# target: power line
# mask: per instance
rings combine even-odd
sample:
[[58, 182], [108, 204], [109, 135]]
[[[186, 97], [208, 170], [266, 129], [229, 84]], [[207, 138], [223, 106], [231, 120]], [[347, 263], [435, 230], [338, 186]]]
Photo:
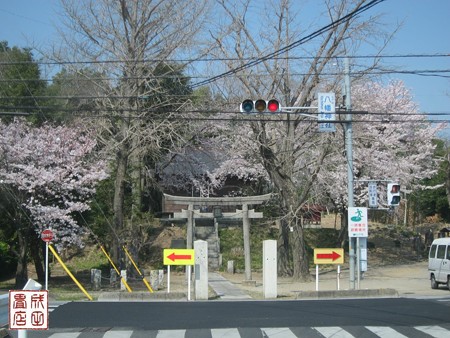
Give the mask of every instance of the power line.
[[[119, 107], [115, 108], [107, 107], [102, 108], [94, 107], [90, 107], [85, 109], [73, 107], [62, 107], [57, 105], [51, 106], [12, 106], [0, 105], [0, 115], [3, 114], [29, 115], [29, 112], [18, 112], [20, 110], [28, 111], [39, 110], [56, 111], [74, 113], [79, 113], [83, 114], [92, 113], [92, 114], [110, 112], [144, 113], [155, 114], [165, 114], [169, 113], [180, 114], [220, 114], [226, 115], [233, 114], [255, 116], [264, 116], [291, 115], [293, 116], [302, 114], [302, 112], [284, 112], [269, 114], [271, 113], [257, 113], [245, 114], [235, 110], [226, 110], [210, 108], [208, 109], [187, 109], [180, 111], [175, 110], [169, 105], [167, 109], [161, 108], [148, 108], [144, 107], [138, 108], [127, 108]], [[376, 116], [446, 116], [450, 115], [450, 111], [432, 112], [414, 112], [400, 113], [395, 111], [391, 112], [348, 111], [342, 110], [337, 110], [335, 114], [342, 115], [351, 114], [357, 116], [359, 115]], [[309, 115], [318, 115], [318, 111], [308, 112]], [[238, 103], [227, 103], [228, 106], [238, 106]], [[1, 112], [1, 110], [5, 111], [10, 110], [15, 112]], [[115, 119], [118, 115], [114, 115]]]
[[[107, 107], [102, 108], [94, 107], [87, 108], [85, 109], [73, 107], [61, 107], [57, 105], [53, 106], [42, 106], [38, 107], [34, 106], [10, 106], [0, 105], [0, 110], [21, 110], [19, 109], [28, 110], [36, 110], [41, 109], [58, 110], [68, 112], [79, 112], [81, 111], [93, 113], [100, 112], [122, 112], [120, 111], [135, 112], [162, 113], [172, 112], [177, 113], [188, 113], [211, 114], [212, 112], [220, 114], [235, 114], [259, 116], [273, 116], [286, 114], [289, 115], [295, 115], [302, 114], [302, 112], [297, 112], [283, 111], [276, 113], [250, 113], [246, 114], [236, 110], [227, 110], [210, 108], [206, 109], [194, 109], [179, 111], [173, 109], [155, 108], [148, 108], [144, 107], [138, 108], [125, 108], [119, 107], [115, 108]], [[413, 112], [409, 113], [389, 112], [351, 111], [341, 110], [336, 110], [336, 114], [347, 115], [347, 114], [360, 115], [398, 116], [445, 115], [450, 115], [450, 111], [432, 112]], [[238, 106], [238, 103], [233, 102], [226, 105], [230, 106]], [[307, 112], [311, 115], [318, 115], [318, 111]]]
[[[47, 66], [82, 65], [134, 63], [136, 64], [147, 63], [159, 63], [163, 62], [172, 63], [183, 63], [206, 62], [240, 61], [254, 61], [258, 59], [257, 57], [201, 57], [199, 58], [180, 58], [152, 59], [132, 60], [109, 60], [63, 61], [44, 61], [40, 60], [30, 61], [9, 61], [11, 62], [0, 61], [0, 66], [36, 64], [38, 65]], [[450, 53], [437, 52], [435, 53], [401, 54], [371, 54], [347, 56], [295, 56], [291, 55], [287, 56], [277, 56], [267, 57], [267, 59], [274, 60], [301, 60], [324, 59], [342, 59], [346, 58], [353, 59], [366, 59], [411, 58], [445, 58], [450, 57]]]
[[[450, 69], [424, 69], [402, 70], [396, 70], [386, 69], [387, 70], [354, 71], [350, 72], [350, 76], [356, 76], [364, 74], [375, 75], [404, 74], [408, 75], [431, 76], [435, 76], [448, 78], [448, 75], [442, 75], [450, 73]], [[211, 77], [207, 75], [187, 75], [183, 76], [175, 75], [156, 75], [151, 77], [145, 76], [138, 76], [121, 78], [121, 80], [137, 80], [170, 79], [177, 79], [181, 78], [192, 79], [208, 79]], [[64, 79], [64, 82], [86, 82], [103, 81], [118, 80], [114, 77], [93, 77], [77, 78], [69, 77]], [[0, 83], [34, 82], [38, 81], [51, 82], [55, 79], [18, 79], [0, 79]], [[342, 75], [342, 72], [322, 72], [322, 76], [335, 76]], [[247, 74], [246, 77], [269, 77], [271, 74], [255, 74]], [[292, 72], [289, 76], [303, 76], [310, 75], [307, 73]], [[236, 74], [231, 74], [228, 76], [233, 76]]]
[[349, 20], [353, 17], [386, 0], [373, 0], [366, 4], [337, 20], [336, 20], [305, 37], [298, 40], [285, 47], [279, 49], [275, 51], [257, 59], [218, 75], [214, 76], [207, 80], [201, 81], [193, 84], [191, 88], [194, 88], [209, 84], [226, 76], [232, 74], [234, 74], [250, 67], [252, 67], [273, 57], [277, 56], [303, 44], [310, 41], [335, 27]]
[[[285, 117], [287, 115], [300, 117], [302, 113], [285, 113], [270, 115], [255, 114], [254, 116], [251, 116], [237, 112], [221, 112], [212, 116], [210, 111], [195, 111], [183, 112], [184, 114], [209, 113], [208, 116], [195, 116], [177, 115], [167, 116], [167, 111], [158, 111], [147, 112], [154, 114], [148, 115], [129, 115], [125, 116], [106, 114], [104, 110], [93, 114], [82, 112], [75, 110], [71, 110], [71, 117], [87, 118], [92, 119], [108, 119], [112, 118], [117, 119], [159, 120], [176, 121], [218, 121], [241, 122], [286, 122], [291, 120]], [[450, 121], [445, 119], [397, 119], [402, 116], [408, 117], [408, 114], [400, 115], [402, 114], [386, 113], [391, 119], [382, 118], [377, 120], [371, 119], [354, 119], [351, 121], [358, 123], [364, 123], [371, 124], [378, 123], [385, 124], [408, 123], [445, 123]], [[322, 123], [315, 118], [302, 118], [297, 121], [301, 123]], [[346, 123], [346, 120], [338, 120], [334, 121], [325, 121], [328, 122], [338, 124]], [[450, 116], [450, 111], [446, 114], [436, 114], [440, 116]], [[415, 114], [426, 118], [426, 114]], [[234, 115], [234, 117], [223, 117], [223, 115]], [[170, 112], [175, 115], [180, 112]], [[34, 113], [23, 113], [31, 115]], [[5, 112], [4, 114], [14, 114]], [[369, 111], [367, 114], [372, 115]]]

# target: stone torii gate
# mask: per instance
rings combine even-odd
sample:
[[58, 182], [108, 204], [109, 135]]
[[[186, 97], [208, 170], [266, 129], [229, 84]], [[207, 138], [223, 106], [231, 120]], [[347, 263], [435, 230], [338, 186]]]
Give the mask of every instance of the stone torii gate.
[[[176, 205], [188, 206], [187, 210], [183, 209], [179, 212], [174, 212], [174, 218], [187, 219], [187, 249], [193, 249], [193, 242], [195, 219], [202, 218], [208, 218], [213, 219], [218, 217], [242, 219], [244, 247], [245, 275], [245, 279], [248, 281], [252, 280], [251, 269], [250, 240], [250, 219], [255, 218], [263, 218], [263, 212], [256, 212], [252, 209], [248, 209], [248, 205], [259, 205], [269, 200], [272, 195], [268, 194], [255, 196], [237, 197], [196, 197], [176, 196], [164, 194], [164, 201]], [[194, 206], [210, 206], [214, 207], [231, 206], [237, 206], [242, 205], [242, 210], [236, 209], [236, 212], [225, 212], [218, 215], [214, 212], [204, 213], [194, 213]]]

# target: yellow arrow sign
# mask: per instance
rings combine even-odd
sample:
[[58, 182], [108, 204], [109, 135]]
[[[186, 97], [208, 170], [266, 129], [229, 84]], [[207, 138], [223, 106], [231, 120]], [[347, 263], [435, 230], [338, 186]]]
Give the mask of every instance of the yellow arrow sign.
[[344, 250], [341, 248], [317, 248], [315, 249], [314, 250], [314, 264], [343, 264], [344, 262]]
[[195, 262], [194, 249], [164, 249], [163, 254], [163, 264], [166, 265], [194, 265]]

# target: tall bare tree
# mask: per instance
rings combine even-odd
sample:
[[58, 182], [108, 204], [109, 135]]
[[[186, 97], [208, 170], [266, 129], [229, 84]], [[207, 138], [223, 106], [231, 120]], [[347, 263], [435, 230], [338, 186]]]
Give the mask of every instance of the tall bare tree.
[[[314, 105], [317, 92], [340, 91], [337, 85], [342, 77], [336, 76], [341, 64], [339, 57], [352, 54], [367, 40], [379, 43], [380, 51], [389, 37], [377, 29], [378, 16], [366, 19], [357, 12], [373, 2], [366, 0], [323, 1], [322, 10], [310, 27], [306, 27], [308, 18], [301, 15], [298, 2], [283, 0], [278, 2], [245, 0], [241, 2], [217, 0], [220, 11], [217, 29], [211, 35], [216, 44], [215, 55], [223, 60], [223, 75], [213, 79], [224, 94], [228, 96], [236, 109], [239, 102], [246, 98], [283, 98], [283, 106], [298, 107], [307, 107]], [[343, 141], [331, 133], [316, 133], [317, 123], [310, 118], [298, 113], [308, 113], [300, 108], [297, 113], [274, 117], [258, 116], [250, 123], [251, 129], [245, 132], [241, 131], [239, 137], [248, 136], [259, 153], [260, 159], [280, 197], [280, 205], [283, 216], [279, 242], [279, 274], [292, 275], [297, 279], [307, 279], [309, 275], [309, 262], [304, 240], [303, 217], [307, 205], [315, 200], [314, 184], [326, 157], [330, 154], [333, 143]], [[202, 85], [213, 81], [205, 81], [197, 84]], [[308, 35], [302, 32], [316, 32]]]
[[[185, 95], [168, 95], [168, 91], [172, 89], [163, 83], [170, 76], [174, 82], [182, 81], [179, 76], [184, 66], [182, 62], [171, 62], [167, 60], [182, 56], [188, 58], [197, 51], [193, 41], [202, 24], [202, 19], [207, 7], [203, 0], [186, 1], [166, 0], [61, 0], [65, 25], [61, 32], [65, 48], [58, 51], [58, 59], [65, 61], [74, 61], [65, 65], [74, 69], [80, 65], [94, 69], [95, 74], [102, 74], [102, 78], [91, 79], [96, 83], [97, 91], [91, 95], [97, 109], [90, 112], [87, 120], [95, 124], [99, 129], [99, 137], [114, 155], [114, 170], [115, 174], [112, 229], [112, 240], [111, 251], [114, 259], [118, 261], [121, 245], [128, 240], [134, 220], [132, 215], [137, 215], [141, 208], [141, 189], [143, 177], [147, 171], [143, 165], [143, 157], [149, 157], [155, 160], [173, 142], [178, 139], [186, 124], [179, 119], [181, 109], [189, 104]], [[125, 213], [125, 195], [128, 188], [132, 190], [132, 213]]]

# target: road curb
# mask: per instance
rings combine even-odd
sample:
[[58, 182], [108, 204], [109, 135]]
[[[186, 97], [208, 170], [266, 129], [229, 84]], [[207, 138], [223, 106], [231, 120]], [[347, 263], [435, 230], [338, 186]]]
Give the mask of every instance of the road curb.
[[131, 293], [109, 292], [102, 292], [98, 297], [98, 301], [128, 301], [132, 302], [145, 301], [155, 301], [178, 300], [184, 300], [187, 298], [186, 294], [181, 292], [165, 293], [155, 293], [135, 292]]
[[301, 291], [297, 293], [296, 299], [317, 299], [340, 298], [365, 298], [378, 297], [376, 298], [385, 297], [399, 297], [398, 291], [394, 289], [374, 289], [352, 290], [338, 290], [316, 291]]

